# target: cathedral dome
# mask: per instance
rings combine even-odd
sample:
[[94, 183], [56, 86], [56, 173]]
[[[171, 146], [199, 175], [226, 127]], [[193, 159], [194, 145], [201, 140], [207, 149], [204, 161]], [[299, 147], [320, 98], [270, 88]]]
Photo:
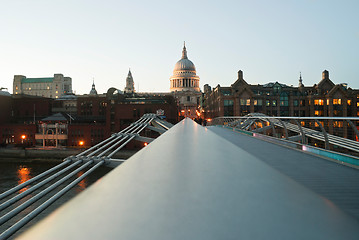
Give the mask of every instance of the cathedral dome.
[[180, 60], [175, 64], [174, 71], [196, 71], [194, 64], [189, 59], [185, 58]]
[[182, 53], [182, 57], [175, 65], [174, 69], [174, 73], [180, 71], [196, 71], [195, 67], [192, 61], [189, 60], [187, 56], [187, 51], [185, 46], [184, 45]]
[[192, 61], [189, 60], [187, 56], [187, 51], [185, 45], [184, 45], [182, 53], [182, 58], [176, 63], [173, 71], [173, 75], [170, 79], [170, 90], [171, 92], [178, 91], [193, 91], [198, 92], [200, 91], [199, 84], [199, 78], [196, 74], [196, 70], [195, 66]]

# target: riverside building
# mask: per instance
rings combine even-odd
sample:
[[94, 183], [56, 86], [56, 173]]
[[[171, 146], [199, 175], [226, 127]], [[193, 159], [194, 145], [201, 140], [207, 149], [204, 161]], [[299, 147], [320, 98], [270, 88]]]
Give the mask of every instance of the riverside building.
[[16, 95], [26, 94], [27, 95], [37, 96], [51, 98], [59, 98], [64, 95], [72, 93], [72, 79], [69, 77], [64, 77], [63, 74], [54, 74], [54, 77], [38, 78], [28, 78], [22, 75], [15, 75], [13, 83], [13, 94]]
[[241, 69], [238, 73], [238, 78], [231, 86], [225, 87], [219, 85], [212, 89], [207, 83], [204, 87], [203, 108], [206, 118], [213, 118], [221, 116], [243, 116], [249, 113], [263, 113], [269, 116], [276, 116], [321, 117], [336, 117], [359, 116], [359, 90], [350, 88], [344, 83], [336, 84], [331, 81], [327, 70], [323, 71], [321, 80], [313, 86], [304, 86], [301, 75], [297, 87], [277, 82], [272, 82], [261, 85], [259, 84], [255, 85], [249, 84], [244, 79]]

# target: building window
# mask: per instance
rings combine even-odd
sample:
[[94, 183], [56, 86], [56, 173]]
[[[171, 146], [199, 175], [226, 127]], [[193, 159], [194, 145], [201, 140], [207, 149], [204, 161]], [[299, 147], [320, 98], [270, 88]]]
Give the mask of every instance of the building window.
[[224, 116], [233, 116], [234, 114], [233, 108], [234, 102], [233, 100], [224, 100]]
[[333, 105], [342, 105], [342, 100], [340, 99], [333, 99]]
[[273, 87], [273, 92], [275, 93], [279, 93], [281, 91], [281, 87], [277, 82]]
[[187, 96], [187, 100], [188, 102], [191, 101], [190, 96]]
[[341, 121], [333, 121], [333, 127], [336, 128], [342, 128], [343, 126], [343, 122]]
[[321, 110], [315, 110], [314, 115], [317, 116], [323, 116], [323, 111]]
[[293, 102], [293, 106], [296, 107], [300, 104], [299, 103], [298, 100], [294, 100]]
[[267, 99], [266, 102], [266, 106], [269, 107], [270, 105], [270, 100]]
[[290, 105], [288, 103], [288, 97], [287, 93], [283, 92], [282, 94], [281, 92], [280, 99], [280, 106], [286, 106]]
[[250, 99], [240, 99], [240, 105], [244, 106], [245, 105], [250, 106]]
[[314, 105], [322, 105], [320, 106], [324, 105], [324, 100], [320, 99], [315, 99], [314, 101]]
[[351, 100], [347, 100], [347, 105], [351, 106], [349, 105], [351, 105]]
[[272, 101], [272, 106], [276, 106], [277, 105], [277, 101], [275, 100]]

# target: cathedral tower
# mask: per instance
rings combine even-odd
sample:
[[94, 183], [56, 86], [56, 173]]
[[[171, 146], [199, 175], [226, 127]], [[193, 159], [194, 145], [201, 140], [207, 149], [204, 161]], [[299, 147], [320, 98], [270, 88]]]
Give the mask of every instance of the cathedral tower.
[[132, 75], [130, 69], [127, 77], [126, 80], [126, 86], [124, 90], [125, 93], [134, 93], [135, 91], [134, 87], [134, 83]]

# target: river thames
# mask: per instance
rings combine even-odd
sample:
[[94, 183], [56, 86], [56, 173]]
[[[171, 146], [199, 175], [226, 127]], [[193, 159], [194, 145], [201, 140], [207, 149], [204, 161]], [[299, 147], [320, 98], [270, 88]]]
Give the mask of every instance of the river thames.
[[[0, 194], [11, 188], [26, 181], [60, 163], [57, 162], [53, 163], [49, 162], [26, 162], [22, 163], [4, 162], [0, 162]], [[8, 239], [14, 239], [26, 230], [48, 215], [56, 209], [71, 199], [112, 170], [112, 169], [105, 166], [102, 166], [97, 169], [91, 174], [85, 178], [69, 191], [44, 211], [32, 220], [16, 233]], [[49, 198], [55, 193], [75, 179], [72, 178], [56, 189], [51, 192], [34, 204], [30, 206], [9, 221], [0, 226], [0, 234], [29, 213]], [[38, 193], [45, 188], [41, 188], [22, 199], [12, 206], [0, 211], [0, 217], [8, 212], [15, 207], [19, 205]], [[19, 193], [24, 191], [32, 185], [30, 185], [4, 199], [0, 200], [0, 205], [4, 202]], [[48, 187], [57, 180], [48, 183], [45, 187]], [[78, 177], [84, 172], [80, 172], [77, 176]], [[31, 184], [33, 185], [38, 182]]]

